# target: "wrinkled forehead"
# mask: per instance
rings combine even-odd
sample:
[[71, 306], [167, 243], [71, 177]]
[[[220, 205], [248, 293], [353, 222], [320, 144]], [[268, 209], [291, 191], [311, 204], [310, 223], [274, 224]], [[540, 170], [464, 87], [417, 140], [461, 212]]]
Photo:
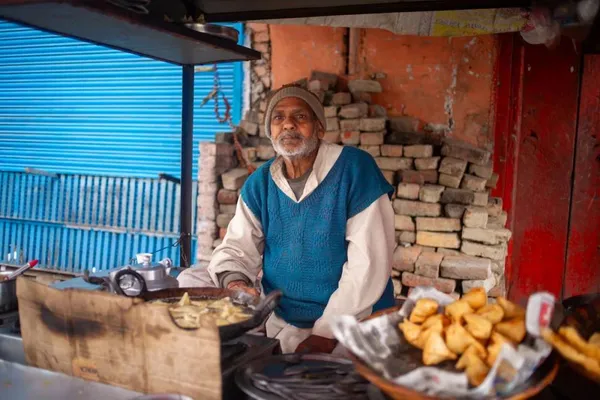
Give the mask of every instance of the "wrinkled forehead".
[[303, 111], [312, 112], [312, 110], [308, 104], [303, 100], [297, 97], [287, 97], [280, 100], [275, 106], [273, 110], [275, 112], [281, 112], [285, 113]]

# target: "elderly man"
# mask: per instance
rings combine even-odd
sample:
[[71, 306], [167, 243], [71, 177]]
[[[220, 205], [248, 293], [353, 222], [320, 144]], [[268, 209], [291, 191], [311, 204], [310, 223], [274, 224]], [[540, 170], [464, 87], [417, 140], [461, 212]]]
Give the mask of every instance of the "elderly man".
[[[328, 323], [330, 317], [343, 314], [365, 317], [378, 309], [393, 306], [393, 287], [390, 276], [394, 245], [394, 215], [389, 196], [394, 192], [370, 155], [359, 149], [322, 142], [326, 123], [323, 106], [314, 94], [297, 86], [286, 86], [275, 92], [269, 101], [265, 115], [265, 128], [278, 156], [257, 169], [247, 180], [243, 187], [236, 211], [221, 245], [216, 248], [207, 270], [213, 282], [220, 287], [243, 290], [257, 295], [258, 277], [262, 271], [261, 284], [266, 294], [277, 289], [283, 292], [280, 305], [266, 323], [267, 336], [280, 339], [283, 352], [304, 351], [331, 352], [336, 345]], [[198, 273], [190, 270], [180, 281], [184, 282], [189, 274]]]

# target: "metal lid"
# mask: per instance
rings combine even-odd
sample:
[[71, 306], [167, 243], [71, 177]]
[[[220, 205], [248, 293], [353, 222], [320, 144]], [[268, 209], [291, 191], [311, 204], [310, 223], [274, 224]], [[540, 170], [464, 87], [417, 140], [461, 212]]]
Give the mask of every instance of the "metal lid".
[[239, 33], [236, 29], [224, 26], [211, 24], [191, 23], [187, 23], [183, 24], [190, 29], [200, 32], [209, 34], [227, 39], [237, 43], [239, 37]]

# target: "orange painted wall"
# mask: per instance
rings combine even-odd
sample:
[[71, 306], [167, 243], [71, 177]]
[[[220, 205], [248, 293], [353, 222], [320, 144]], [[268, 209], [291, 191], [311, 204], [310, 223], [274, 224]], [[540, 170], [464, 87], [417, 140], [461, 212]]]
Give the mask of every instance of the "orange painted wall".
[[271, 25], [270, 29], [272, 52], [272, 80], [274, 89], [291, 82], [310, 76], [311, 71], [316, 70], [334, 73], [340, 75], [345, 73], [346, 67], [346, 51], [344, 43], [345, 28], [336, 28], [312, 26]]
[[[498, 43], [496, 36], [484, 36], [460, 38], [401, 36], [379, 29], [361, 29], [358, 65], [361, 76], [366, 77], [373, 73], [382, 72], [387, 75], [381, 81], [384, 93], [374, 96], [374, 102], [387, 107], [389, 115], [408, 115], [420, 118], [423, 122], [439, 127], [449, 125], [452, 118], [451, 136], [485, 147], [493, 148], [493, 75]], [[277, 88], [284, 84], [309, 76], [312, 69], [344, 75], [348, 56], [344, 37], [348, 29], [308, 26], [271, 25], [272, 63], [273, 88]]]

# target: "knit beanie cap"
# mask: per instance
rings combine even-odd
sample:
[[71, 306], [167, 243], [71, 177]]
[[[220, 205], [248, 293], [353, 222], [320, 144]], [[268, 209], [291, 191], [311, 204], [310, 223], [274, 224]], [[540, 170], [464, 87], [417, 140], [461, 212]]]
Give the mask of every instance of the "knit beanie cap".
[[271, 117], [274, 109], [279, 102], [285, 98], [294, 97], [301, 99], [307, 103], [314, 113], [324, 129], [326, 126], [326, 121], [324, 109], [320, 101], [316, 95], [309, 91], [299, 86], [289, 85], [281, 88], [274, 93], [268, 103], [265, 115], [264, 123], [265, 125], [265, 130], [267, 137], [271, 138], [270, 125]]

